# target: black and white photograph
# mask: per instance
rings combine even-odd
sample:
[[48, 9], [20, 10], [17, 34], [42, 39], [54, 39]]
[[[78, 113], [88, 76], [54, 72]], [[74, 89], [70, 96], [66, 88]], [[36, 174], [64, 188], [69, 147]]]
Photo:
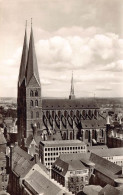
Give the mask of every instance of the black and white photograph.
[[0, 0], [0, 195], [110, 195], [123, 195], [123, 0]]

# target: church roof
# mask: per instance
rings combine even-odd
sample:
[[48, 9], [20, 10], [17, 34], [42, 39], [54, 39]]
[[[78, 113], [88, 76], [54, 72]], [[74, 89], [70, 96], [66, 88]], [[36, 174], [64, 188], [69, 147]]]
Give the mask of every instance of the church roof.
[[27, 37], [26, 28], [25, 31], [25, 35], [24, 39], [23, 48], [21, 60], [21, 62], [19, 74], [18, 82], [19, 86], [21, 85], [25, 77], [25, 74], [27, 62], [28, 50], [27, 41]]
[[34, 43], [33, 32], [32, 27], [31, 29], [30, 40], [29, 45], [29, 49], [27, 62], [26, 77], [26, 84], [28, 85], [32, 77], [34, 76], [38, 84], [40, 85], [40, 80], [38, 70], [37, 60], [36, 55]]
[[84, 108], [89, 109], [99, 109], [99, 108], [96, 103], [95, 103], [93, 99], [88, 99], [88, 100], [81, 98], [83, 99], [76, 99], [72, 100], [71, 98], [71, 100], [67, 99], [43, 99], [42, 102], [43, 110], [53, 110], [55, 109], [60, 110], [64, 109], [63, 110], [67, 109], [65, 110], [70, 109], [86, 109]]

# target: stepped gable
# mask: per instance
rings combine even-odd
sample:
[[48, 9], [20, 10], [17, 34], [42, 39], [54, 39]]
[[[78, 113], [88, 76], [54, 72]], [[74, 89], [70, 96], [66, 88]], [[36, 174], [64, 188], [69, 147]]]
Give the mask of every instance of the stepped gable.
[[99, 109], [99, 108], [95, 102], [91, 99], [85, 100], [87, 99], [76, 99], [72, 100], [66, 99], [44, 99], [43, 98], [42, 103], [43, 110], [54, 110], [54, 109], [59, 110], [63, 110], [67, 109], [65, 110], [69, 109], [67, 110], [74, 109]]

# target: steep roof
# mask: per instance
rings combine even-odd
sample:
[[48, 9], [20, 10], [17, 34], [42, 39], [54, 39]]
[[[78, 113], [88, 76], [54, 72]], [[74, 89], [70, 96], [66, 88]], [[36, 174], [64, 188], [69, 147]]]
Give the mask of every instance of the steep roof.
[[24, 184], [27, 188], [28, 189], [32, 192], [35, 192], [39, 194], [43, 194], [47, 195], [51, 194], [54, 195], [58, 194], [61, 190], [60, 188], [53, 183], [43, 175], [37, 171], [35, 170], [29, 177], [24, 180]]
[[22, 177], [25, 176], [34, 164], [35, 163], [34, 160], [31, 155], [30, 155], [19, 147], [17, 146], [13, 149], [12, 160], [13, 168], [13, 172], [15, 172], [18, 176]]
[[32, 77], [34, 76], [39, 86], [40, 86], [40, 81], [38, 69], [36, 54], [35, 49], [34, 43], [33, 32], [32, 27], [31, 30], [30, 36], [29, 49], [27, 62], [26, 77], [26, 84], [28, 85]]
[[25, 77], [25, 74], [27, 62], [28, 51], [27, 40], [27, 35], [26, 30], [25, 28], [25, 33], [23, 47], [22, 55], [21, 60], [20, 68], [18, 81], [19, 87], [21, 85]]
[[99, 109], [99, 108], [96, 103], [95, 103], [93, 99], [88, 99], [88, 100], [81, 98], [83, 99], [72, 99], [74, 100], [70, 99], [72, 100], [66, 99], [43, 99], [42, 101], [42, 105], [44, 110], [50, 110], [48, 109], [52, 110], [56, 109], [60, 110], [64, 109], [63, 110], [67, 109], [65, 110], [69, 109], [73, 109], [73, 108], [77, 110], [78, 109], [82, 109], [87, 108], [85, 109], [90, 109], [94, 108], [95, 109]]

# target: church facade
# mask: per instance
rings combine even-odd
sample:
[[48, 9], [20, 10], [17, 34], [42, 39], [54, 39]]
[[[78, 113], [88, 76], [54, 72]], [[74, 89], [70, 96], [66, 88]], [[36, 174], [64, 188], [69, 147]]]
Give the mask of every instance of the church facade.
[[32, 26], [31, 29], [29, 45], [28, 49], [26, 30], [25, 29], [25, 34], [22, 55], [20, 68], [18, 82], [18, 96], [17, 100], [18, 130], [18, 142], [21, 147], [29, 137], [34, 135], [36, 130], [36, 135], [42, 140], [74, 140], [79, 139], [90, 145], [95, 144], [105, 144], [106, 140], [106, 132], [105, 119], [100, 114], [100, 110], [95, 101], [91, 99], [89, 100], [83, 99], [79, 99], [75, 98], [74, 89], [73, 74], [72, 74], [70, 95], [68, 99], [43, 99], [41, 93], [41, 86], [36, 55], [34, 42], [33, 31]]

